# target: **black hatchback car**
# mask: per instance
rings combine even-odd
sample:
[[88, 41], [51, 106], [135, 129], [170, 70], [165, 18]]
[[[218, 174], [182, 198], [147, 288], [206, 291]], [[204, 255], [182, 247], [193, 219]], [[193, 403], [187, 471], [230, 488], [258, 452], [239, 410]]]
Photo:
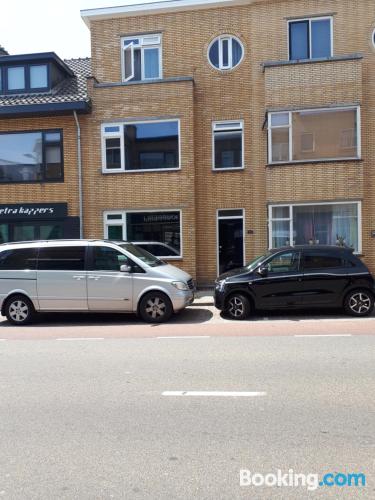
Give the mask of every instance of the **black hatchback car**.
[[242, 320], [248, 317], [254, 309], [270, 310], [275, 309], [343, 308], [347, 313], [356, 316], [365, 316], [371, 314], [374, 306], [375, 282], [367, 267], [349, 248], [332, 246], [305, 246], [286, 247], [272, 250], [250, 262], [247, 266], [227, 272], [219, 276], [215, 283], [215, 306], [232, 319]]

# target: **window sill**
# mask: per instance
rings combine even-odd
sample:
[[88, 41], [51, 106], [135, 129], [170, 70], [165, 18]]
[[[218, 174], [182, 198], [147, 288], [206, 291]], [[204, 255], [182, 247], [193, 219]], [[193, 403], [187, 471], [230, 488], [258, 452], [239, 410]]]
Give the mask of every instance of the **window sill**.
[[230, 167], [226, 168], [211, 168], [212, 172], [219, 172], [232, 171], [230, 172], [237, 171], [241, 171], [245, 170], [245, 167]]
[[142, 174], [160, 172], [177, 172], [181, 171], [181, 167], [177, 168], [173, 168], [153, 169], [148, 169], [126, 170], [118, 170], [116, 171], [100, 169], [100, 170], [103, 175], [114, 174], [116, 175], [121, 174], [127, 174], [140, 173]]
[[311, 64], [318, 63], [347, 61], [354, 60], [358, 60], [363, 59], [363, 55], [357, 53], [341, 56], [334, 56], [322, 58], [309, 59], [291, 60], [269, 61], [262, 63], [263, 71], [267, 68], [294, 65]]
[[295, 161], [281, 162], [266, 163], [266, 168], [271, 167], [287, 166], [300, 165], [318, 164], [323, 163], [343, 163], [354, 162], [359, 163], [363, 162], [363, 158], [353, 157], [355, 158], [334, 159], [330, 159], [308, 160]]
[[124, 82], [111, 82], [95, 83], [94, 86], [96, 88], [101, 88], [122, 87], [126, 87], [136, 85], [144, 85], [152, 84], [184, 82], [194, 81], [193, 77], [169, 77], [167, 78], [163, 78], [144, 80]]
[[57, 179], [55, 180], [40, 180], [34, 181], [30, 180], [18, 181], [0, 181], [0, 186], [3, 185], [7, 185], [11, 184], [14, 185], [21, 184], [19, 185], [28, 184], [41, 184], [39, 185], [58, 183], [64, 183], [64, 179]]

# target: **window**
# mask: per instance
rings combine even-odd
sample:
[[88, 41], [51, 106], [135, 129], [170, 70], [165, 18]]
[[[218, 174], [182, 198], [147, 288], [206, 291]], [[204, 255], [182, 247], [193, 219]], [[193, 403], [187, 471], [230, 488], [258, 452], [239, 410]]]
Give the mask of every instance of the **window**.
[[122, 52], [123, 56], [122, 67], [122, 79], [124, 82], [157, 79], [162, 78], [161, 61], [161, 34], [149, 35], [131, 37], [122, 38]]
[[347, 108], [321, 109], [287, 112], [275, 112], [269, 113], [268, 137], [269, 141], [269, 163], [316, 161], [325, 161], [341, 159], [360, 159], [360, 111], [358, 107]]
[[104, 213], [105, 234], [105, 238], [112, 240], [124, 240], [136, 242], [145, 242], [162, 243], [168, 246], [165, 253], [158, 256], [171, 258], [171, 252], [174, 251], [174, 257], [181, 257], [181, 214], [179, 210], [169, 211], [154, 211], [134, 212], [128, 211], [110, 212]]
[[293, 252], [290, 251], [277, 255], [267, 262], [267, 269], [270, 274], [279, 273], [284, 273], [297, 272], [299, 269], [300, 256], [300, 252]]
[[310, 205], [300, 204], [280, 206], [269, 206], [269, 231], [270, 248], [278, 248], [284, 246], [304, 244], [317, 244], [347, 246], [352, 248], [357, 252], [361, 252], [360, 235], [360, 202], [352, 203], [333, 203]]
[[129, 265], [129, 260], [127, 256], [117, 250], [110, 247], [100, 246], [93, 246], [93, 270], [112, 271], [120, 271], [121, 265]]
[[43, 247], [39, 249], [38, 270], [61, 270], [65, 271], [67, 270], [80, 271], [85, 269], [85, 258], [86, 246], [59, 246], [55, 247]]
[[103, 152], [102, 156], [103, 166], [103, 172], [146, 171], [180, 169], [179, 138], [179, 120], [167, 120], [163, 121], [136, 122], [102, 126], [102, 144]]
[[46, 131], [43, 132], [0, 133], [0, 182], [39, 182], [58, 181], [63, 179], [63, 173], [62, 134], [60, 131]]
[[332, 17], [326, 17], [320, 18], [305, 19], [294, 21], [289, 21], [289, 60], [295, 60], [314, 59], [332, 57], [333, 53], [332, 46]]
[[325, 253], [321, 251], [317, 251], [309, 253], [304, 255], [304, 262], [303, 266], [305, 270], [312, 270], [328, 268], [339, 268], [344, 266], [345, 262], [343, 258]]
[[30, 67], [30, 88], [33, 89], [43, 89], [47, 87], [48, 87], [48, 78], [47, 65], [33, 65], [31, 66]]
[[237, 122], [226, 122], [213, 122], [213, 169], [227, 169], [242, 168], [244, 167], [243, 156], [243, 124], [241, 121]]
[[0, 254], [0, 272], [4, 270], [35, 270], [36, 268], [37, 250], [39, 249], [35, 248], [24, 248], [9, 250], [2, 251]]
[[371, 39], [373, 47], [375, 48], [375, 28], [372, 33]]
[[28, 64], [20, 66], [4, 66], [3, 77], [2, 76], [2, 69], [0, 66], [0, 89], [3, 93], [28, 92], [32, 92], [45, 90], [49, 88], [49, 77], [48, 64], [33, 64], [31, 65]]
[[25, 69], [22, 65], [21, 67], [9, 67], [8, 70], [7, 75], [8, 90], [12, 91], [19, 90], [24, 90], [26, 86], [25, 77]]
[[211, 43], [208, 49], [208, 58], [211, 65], [215, 68], [221, 70], [228, 70], [237, 66], [242, 60], [244, 51], [242, 43], [236, 38], [230, 35], [225, 35], [214, 39]]

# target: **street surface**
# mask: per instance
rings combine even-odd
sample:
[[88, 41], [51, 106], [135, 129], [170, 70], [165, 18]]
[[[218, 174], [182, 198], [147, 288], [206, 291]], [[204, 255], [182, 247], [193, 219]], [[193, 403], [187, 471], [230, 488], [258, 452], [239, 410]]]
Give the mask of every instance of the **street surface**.
[[[318, 316], [305, 313], [279, 315], [263, 314], [243, 323], [227, 321], [202, 300], [166, 324], [158, 326], [144, 325], [132, 316], [98, 315], [48, 315], [32, 326], [19, 328], [11, 326], [2, 318], [0, 327], [0, 498], [15, 500], [85, 499], [236, 499], [375, 498], [375, 318], [354, 320], [333, 312]], [[240, 469], [266, 475], [278, 471], [322, 475], [329, 472], [365, 473], [366, 487], [320, 487], [311, 492], [302, 486], [267, 487], [240, 486]]]

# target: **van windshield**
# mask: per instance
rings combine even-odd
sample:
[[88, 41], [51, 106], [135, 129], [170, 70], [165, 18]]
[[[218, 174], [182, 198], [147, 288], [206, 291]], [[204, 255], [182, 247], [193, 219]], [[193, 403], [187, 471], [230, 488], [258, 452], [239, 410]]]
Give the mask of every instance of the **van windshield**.
[[136, 245], [129, 243], [118, 243], [118, 247], [119, 246], [151, 267], [155, 267], [163, 265], [167, 264], [142, 248]]

